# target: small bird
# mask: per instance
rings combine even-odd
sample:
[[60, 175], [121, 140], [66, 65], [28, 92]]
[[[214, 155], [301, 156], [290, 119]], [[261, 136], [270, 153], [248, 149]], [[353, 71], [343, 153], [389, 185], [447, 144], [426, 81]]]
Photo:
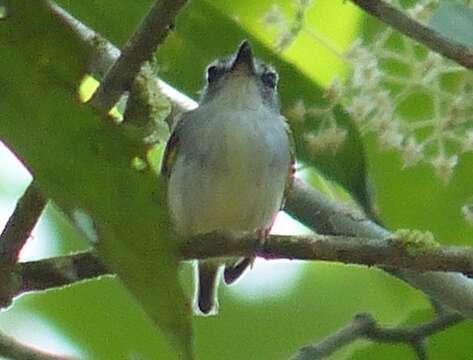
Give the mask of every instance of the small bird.
[[[206, 84], [198, 108], [182, 114], [178, 119], [165, 149], [161, 171], [168, 181], [168, 203], [172, 220], [178, 234], [188, 237], [212, 233], [219, 233], [234, 237], [254, 232], [262, 242], [269, 233], [275, 217], [284, 204], [284, 200], [294, 175], [294, 156], [291, 134], [286, 120], [280, 113], [277, 91], [278, 75], [271, 67], [254, 59], [249, 41], [243, 41], [234, 55], [210, 64], [207, 69]], [[224, 279], [227, 284], [234, 282], [254, 260], [252, 259], [219, 258], [198, 262], [196, 305], [202, 315], [214, 314], [217, 310], [216, 292], [221, 268], [225, 265]]]

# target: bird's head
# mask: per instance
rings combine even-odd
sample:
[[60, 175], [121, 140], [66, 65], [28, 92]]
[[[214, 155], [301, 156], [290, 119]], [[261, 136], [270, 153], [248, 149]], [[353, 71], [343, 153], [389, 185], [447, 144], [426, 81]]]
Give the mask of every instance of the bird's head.
[[245, 39], [240, 45], [236, 52], [229, 57], [215, 61], [207, 67], [207, 73], [206, 77], [207, 83], [201, 100], [201, 104], [207, 104], [214, 101], [225, 104], [225, 106], [231, 106], [250, 109], [254, 110], [261, 106], [279, 110], [277, 90], [278, 75], [274, 69], [254, 58], [250, 43]]

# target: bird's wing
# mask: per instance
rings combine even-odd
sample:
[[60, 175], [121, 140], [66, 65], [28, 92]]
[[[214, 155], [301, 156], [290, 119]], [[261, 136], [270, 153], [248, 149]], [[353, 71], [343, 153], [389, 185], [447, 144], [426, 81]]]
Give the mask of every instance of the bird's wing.
[[296, 160], [295, 153], [295, 143], [293, 135], [291, 130], [288, 124], [286, 119], [284, 119], [286, 126], [286, 130], [289, 142], [289, 150], [290, 160], [286, 182], [283, 196], [281, 204], [281, 210], [283, 209], [288, 195], [292, 187], [294, 181], [296, 169], [296, 163], [295, 165]]
[[169, 178], [170, 176], [177, 157], [180, 145], [180, 134], [185, 123], [186, 118], [184, 115], [187, 113], [182, 113], [176, 120], [176, 124], [166, 144], [162, 160], [160, 172], [165, 178]]

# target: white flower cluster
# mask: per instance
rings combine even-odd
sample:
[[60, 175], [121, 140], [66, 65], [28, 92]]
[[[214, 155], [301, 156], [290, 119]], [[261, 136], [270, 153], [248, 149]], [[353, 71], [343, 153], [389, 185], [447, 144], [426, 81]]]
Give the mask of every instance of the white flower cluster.
[[313, 106], [307, 108], [302, 100], [298, 100], [288, 112], [289, 120], [295, 122], [305, 122], [309, 115], [315, 117], [320, 122], [316, 131], [307, 131], [304, 135], [305, 142], [307, 151], [315, 157], [317, 154], [329, 152], [336, 153], [344, 142], [347, 135], [347, 130], [339, 126], [336, 119], [334, 108], [339, 102], [342, 95], [343, 87], [339, 81], [334, 81], [331, 87], [328, 88], [325, 94], [326, 105], [324, 108]]
[[[381, 148], [388, 149], [397, 149], [402, 155], [404, 167], [413, 166], [420, 162], [426, 162], [431, 164], [440, 178], [445, 182], [450, 179], [461, 153], [473, 151], [473, 104], [470, 100], [473, 95], [473, 76], [470, 72], [435, 53], [429, 51], [419, 45], [387, 28], [373, 44], [365, 46], [357, 42], [345, 57], [353, 64], [353, 73], [346, 86], [343, 102], [362, 132], [376, 134]], [[401, 70], [389, 71], [384, 64], [390, 64]], [[397, 49], [390, 45], [395, 37]], [[411, 110], [417, 106], [415, 115]]]
[[[404, 167], [410, 167], [422, 162], [430, 164], [439, 178], [447, 183], [451, 177], [462, 153], [473, 151], [473, 73], [399, 34], [389, 27], [368, 44], [363, 44], [358, 40], [344, 56], [344, 60], [353, 67], [352, 76], [343, 84], [336, 80], [326, 91], [327, 104], [322, 106], [312, 105], [308, 108], [300, 101], [295, 103], [290, 113], [293, 121], [304, 121], [306, 115], [315, 115], [320, 124], [316, 132], [309, 132], [304, 135], [308, 149], [314, 153], [324, 150], [338, 151], [346, 136], [346, 131], [337, 125], [334, 112], [336, 104], [341, 103], [353, 118], [362, 134], [375, 134], [381, 149], [392, 149], [400, 151]], [[421, 20], [427, 20], [438, 4], [438, 0], [420, 0], [412, 7], [405, 10], [409, 15]], [[399, 0], [390, 0], [391, 5], [401, 7]], [[277, 18], [276, 13], [281, 14], [279, 10], [267, 17]]]
[[304, 27], [304, 16], [307, 9], [311, 4], [313, 0], [294, 0], [295, 15], [292, 20], [287, 17], [278, 5], [273, 4], [270, 10], [265, 15], [262, 20], [263, 24], [276, 30], [277, 33], [275, 46], [278, 51], [282, 51], [289, 47]]

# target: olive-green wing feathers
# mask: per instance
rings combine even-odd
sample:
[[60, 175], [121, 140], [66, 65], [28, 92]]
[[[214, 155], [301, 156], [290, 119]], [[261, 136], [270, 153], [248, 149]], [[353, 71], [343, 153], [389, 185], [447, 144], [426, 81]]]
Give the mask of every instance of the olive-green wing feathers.
[[162, 160], [160, 174], [166, 178], [170, 177], [172, 169], [176, 160], [179, 149], [179, 138], [178, 133], [175, 129], [172, 133], [167, 143]]
[[175, 120], [175, 125], [168, 141], [165, 148], [162, 160], [160, 174], [166, 178], [169, 178], [170, 176], [178, 154], [180, 146], [180, 135], [182, 132], [188, 118], [186, 116], [189, 112], [178, 114]]

